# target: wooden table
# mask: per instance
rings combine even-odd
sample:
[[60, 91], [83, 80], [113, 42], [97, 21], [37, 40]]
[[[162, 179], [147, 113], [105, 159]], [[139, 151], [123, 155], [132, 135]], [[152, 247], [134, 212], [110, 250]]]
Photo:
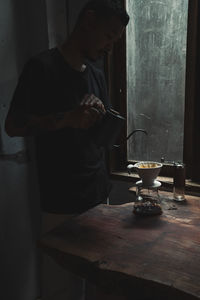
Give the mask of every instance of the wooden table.
[[200, 197], [188, 196], [186, 204], [176, 204], [176, 208], [168, 199], [162, 199], [163, 215], [151, 217], [136, 217], [132, 212], [133, 203], [114, 206], [100, 205], [79, 216], [67, 221], [44, 236], [39, 243], [43, 250], [65, 268], [87, 279], [107, 291], [123, 295], [130, 299], [142, 299], [147, 298], [160, 299], [200, 299]]

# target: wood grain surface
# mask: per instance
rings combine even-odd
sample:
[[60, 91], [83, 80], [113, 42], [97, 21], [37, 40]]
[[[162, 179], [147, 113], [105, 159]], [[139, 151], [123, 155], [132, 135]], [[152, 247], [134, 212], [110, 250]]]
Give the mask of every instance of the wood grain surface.
[[64, 223], [42, 237], [38, 245], [59, 264], [77, 274], [86, 278], [106, 291], [111, 293], [124, 295], [128, 299], [200, 299], [200, 197], [187, 196], [187, 201], [182, 204], [175, 203], [169, 199], [168, 194], [164, 194], [161, 204], [164, 213], [160, 216], [154, 216], [142, 217], [136, 216], [132, 213], [133, 203], [112, 206], [100, 205]]

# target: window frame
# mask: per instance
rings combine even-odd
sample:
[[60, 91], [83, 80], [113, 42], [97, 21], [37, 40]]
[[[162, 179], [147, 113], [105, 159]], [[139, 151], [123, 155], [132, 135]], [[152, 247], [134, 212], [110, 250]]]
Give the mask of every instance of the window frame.
[[[196, 0], [189, 0], [188, 13], [187, 49], [186, 56], [186, 72], [185, 95], [185, 107], [184, 128], [183, 161], [186, 166], [186, 178], [187, 178], [195, 182], [200, 182], [200, 173], [198, 172], [200, 165], [200, 133], [198, 129], [200, 128], [200, 121], [198, 117], [198, 110], [200, 113], [200, 104], [198, 100], [200, 96], [200, 86], [198, 83], [200, 68], [200, 49], [200, 3]], [[127, 114], [127, 87], [126, 80], [127, 76], [126, 63], [126, 32], [124, 32], [123, 36], [115, 45], [111, 56], [107, 57], [105, 62], [107, 78], [109, 89], [109, 94], [113, 107], [117, 110], [126, 118]], [[122, 144], [120, 148], [114, 149], [110, 151], [109, 160], [110, 174], [116, 174], [116, 172], [125, 172], [128, 163], [134, 163], [134, 161], [127, 161], [127, 143], [122, 143], [127, 133], [127, 125], [125, 125], [117, 142]], [[164, 163], [160, 176], [173, 177], [173, 163]]]

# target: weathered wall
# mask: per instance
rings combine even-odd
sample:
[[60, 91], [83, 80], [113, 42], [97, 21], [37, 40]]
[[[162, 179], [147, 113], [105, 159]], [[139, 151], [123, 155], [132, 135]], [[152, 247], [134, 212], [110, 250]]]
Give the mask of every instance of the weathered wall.
[[26, 144], [23, 138], [9, 138], [4, 131], [4, 123], [7, 112], [18, 77], [26, 60], [34, 54], [40, 51], [48, 46], [45, 1], [7, 0], [5, 1], [0, 1], [0, 61], [1, 63], [0, 74], [0, 175], [0, 242], [1, 246], [0, 251], [0, 289], [2, 298], [12, 300], [32, 300], [36, 298], [37, 291], [38, 287], [35, 279], [37, 274], [36, 253], [33, 242], [36, 236], [37, 232], [39, 216], [39, 197], [37, 187], [37, 179], [35, 175], [35, 168], [33, 162], [27, 163], [24, 155], [16, 156], [15, 154], [26, 149]]

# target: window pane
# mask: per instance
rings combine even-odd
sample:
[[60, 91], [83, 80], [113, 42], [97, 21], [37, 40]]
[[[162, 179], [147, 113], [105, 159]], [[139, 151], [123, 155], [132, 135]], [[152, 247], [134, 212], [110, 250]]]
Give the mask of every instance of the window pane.
[[134, 129], [141, 128], [145, 129], [149, 132], [147, 137], [142, 133], [138, 132], [128, 140], [128, 160], [153, 160], [160, 161], [161, 157], [171, 161], [182, 161], [183, 155], [184, 112], [185, 82], [186, 58], [187, 23], [188, 5], [188, 0], [161, 0], [157, 1], [143, 0], [127, 0], [127, 7], [130, 17], [130, 21], [127, 30], [127, 84], [128, 130], [127, 134]]

